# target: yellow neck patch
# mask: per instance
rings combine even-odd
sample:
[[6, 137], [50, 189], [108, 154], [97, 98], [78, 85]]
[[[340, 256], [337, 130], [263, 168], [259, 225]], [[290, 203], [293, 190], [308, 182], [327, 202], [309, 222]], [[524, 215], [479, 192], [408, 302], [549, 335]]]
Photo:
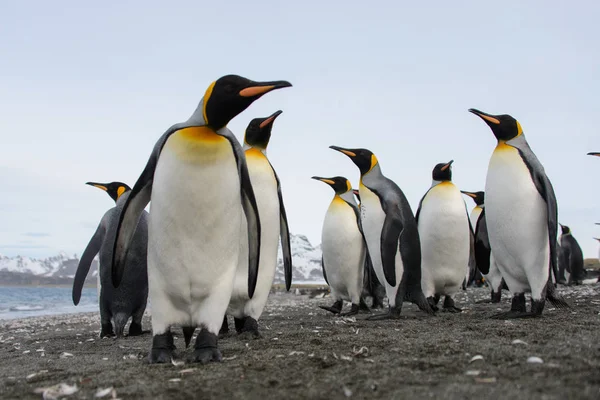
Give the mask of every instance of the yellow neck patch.
[[352, 186], [349, 180], [346, 180], [347, 186], [347, 191], [351, 191], [352, 190]]
[[517, 120], [516, 122], [518, 130], [518, 132], [517, 136], [521, 135], [523, 132], [523, 130], [519, 122]]
[[126, 190], [127, 189], [123, 186], [120, 186], [117, 191], [117, 200]]
[[191, 127], [182, 129], [177, 132], [182, 137], [189, 140], [210, 143], [216, 143], [228, 140], [224, 136], [219, 135], [212, 129], [205, 126], [200, 127]]
[[215, 81], [211, 83], [207, 89], [203, 98], [203, 111], [202, 109], [204, 119], [206, 124], [208, 124], [208, 118], [206, 112], [206, 105], [212, 94], [212, 92], [216, 83], [216, 81]]

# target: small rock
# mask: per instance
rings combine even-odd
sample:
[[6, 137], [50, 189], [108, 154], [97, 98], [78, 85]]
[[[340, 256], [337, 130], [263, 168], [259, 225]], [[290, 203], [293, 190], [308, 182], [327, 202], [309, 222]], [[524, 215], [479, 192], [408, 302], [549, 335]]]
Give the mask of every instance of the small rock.
[[75, 393], [79, 390], [76, 385], [71, 386], [65, 383], [61, 383], [54, 386], [45, 388], [38, 388], [33, 391], [36, 393], [41, 393], [44, 400], [56, 400], [62, 397], [70, 395]]
[[512, 341], [511, 344], [516, 345], [520, 344], [523, 345], [528, 345], [528, 343], [524, 342], [525, 341], [518, 339], [516, 339]]
[[480, 360], [483, 361], [484, 359], [485, 358], [481, 355], [476, 355], [472, 357], [469, 362], [470, 363]]
[[168, 382], [179, 382], [182, 380], [179, 378], [173, 378], [168, 380], [170, 381]]
[[64, 358], [73, 357], [73, 354], [67, 352], [63, 352], [59, 357], [60, 358]]
[[342, 388], [344, 395], [344, 396], [348, 398], [352, 396], [353, 393], [351, 389], [344, 385]]
[[476, 376], [480, 375], [481, 371], [477, 370], [467, 370], [465, 373], [465, 375], [470, 376]]
[[95, 392], [95, 397], [98, 398], [104, 397], [108, 395], [113, 391], [113, 387], [108, 387], [110, 388], [102, 389], [98, 389], [96, 393]]
[[527, 359], [527, 363], [536, 364], [542, 364], [544, 361], [540, 358], [535, 356], [531, 356]]
[[475, 378], [475, 381], [479, 383], [494, 383], [498, 380], [494, 377], [487, 377], [485, 378]]

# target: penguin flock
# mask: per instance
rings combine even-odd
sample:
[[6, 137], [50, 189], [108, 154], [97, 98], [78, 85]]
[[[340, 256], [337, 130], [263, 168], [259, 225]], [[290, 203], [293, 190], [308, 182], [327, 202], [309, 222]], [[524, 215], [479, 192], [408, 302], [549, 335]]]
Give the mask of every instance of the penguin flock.
[[[171, 363], [176, 349], [171, 327], [181, 326], [186, 348], [198, 329], [190, 361], [202, 363], [222, 360], [217, 338], [229, 331], [228, 317], [233, 317], [236, 333], [259, 338], [259, 322], [275, 276], [279, 241], [282, 248], [286, 287], [289, 291], [293, 279], [289, 228], [279, 178], [266, 153], [275, 120], [283, 113], [279, 110], [267, 117], [252, 119], [247, 128], [242, 146], [226, 124], [268, 92], [293, 86], [287, 81], [256, 82], [236, 75], [225, 75], [210, 84], [189, 120], [172, 125], [157, 141], [133, 189], [121, 182], [88, 184], [108, 192], [116, 206], [107, 211], [81, 257], [73, 285], [73, 302], [77, 305], [94, 256], [100, 255], [98, 282], [101, 329], [100, 336], [122, 336], [128, 319], [132, 318], [128, 335], [143, 334], [141, 321], [148, 299], [151, 304], [152, 343], [149, 354], [149, 363]], [[347, 157], [359, 170], [359, 186], [354, 190], [349, 178], [312, 176], [335, 191], [322, 226], [322, 273], [330, 288], [333, 305], [320, 307], [337, 315], [354, 315], [363, 310], [382, 308], [384, 296], [389, 300], [386, 312], [368, 315], [367, 320], [400, 319], [403, 302], [410, 302], [426, 313], [433, 316], [443, 295], [442, 310], [453, 313], [461, 312], [453, 297], [480, 272], [490, 287], [492, 302], [500, 302], [502, 290], [507, 288], [513, 296], [510, 310], [492, 317], [503, 319], [541, 316], [547, 299], [557, 307], [570, 307], [556, 292], [556, 283], [580, 284], [585, 276], [582, 252], [567, 226], [560, 225], [563, 233], [558, 243], [558, 212], [553, 187], [542, 166], [527, 142], [520, 123], [508, 115], [492, 115], [473, 109], [468, 110], [486, 123], [498, 141], [489, 163], [484, 192], [461, 191], [452, 181], [452, 161], [440, 163], [433, 168], [431, 188], [423, 195], [415, 214], [401, 188], [384, 175], [378, 157], [366, 148], [329, 147]], [[470, 214], [462, 195], [472, 198], [476, 205]], [[531, 293], [531, 306], [527, 312], [524, 293]], [[344, 301], [351, 303], [350, 309], [342, 314]], [[372, 297], [370, 308], [364, 299]], [[143, 210], [150, 202], [150, 213]]]

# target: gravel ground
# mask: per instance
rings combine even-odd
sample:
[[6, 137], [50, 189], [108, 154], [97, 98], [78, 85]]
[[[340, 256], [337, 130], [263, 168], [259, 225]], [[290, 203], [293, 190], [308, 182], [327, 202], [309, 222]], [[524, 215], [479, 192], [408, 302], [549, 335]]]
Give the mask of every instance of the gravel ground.
[[[203, 366], [195, 364], [149, 365], [147, 359], [151, 336], [99, 340], [99, 315], [94, 313], [0, 321], [0, 349], [2, 356], [0, 371], [0, 397], [8, 399], [41, 398], [46, 387], [46, 398], [53, 398], [52, 386], [64, 383], [63, 390], [78, 390], [68, 398], [94, 399], [97, 393], [107, 399], [162, 399], [233, 398], [238, 399], [299, 398], [330, 399], [361, 398], [376, 399], [442, 397], [450, 399], [479, 398], [568, 399], [579, 398], [600, 399], [600, 284], [559, 289], [574, 307], [569, 310], [558, 310], [547, 304], [542, 319], [499, 321], [487, 318], [492, 314], [510, 308], [507, 294], [501, 305], [475, 304], [476, 300], [488, 297], [487, 289], [475, 288], [456, 296], [457, 304], [465, 309], [461, 314], [438, 313], [436, 317], [428, 317], [412, 305], [405, 305], [402, 319], [395, 321], [365, 321], [366, 314], [345, 318], [335, 317], [317, 307], [330, 304], [330, 299], [283, 293], [273, 294], [261, 320], [263, 338], [251, 340], [230, 334], [219, 341], [224, 361]], [[183, 359], [192, 349], [185, 350], [181, 330], [174, 327], [178, 358]], [[529, 357], [537, 357], [537, 362], [528, 362]], [[147, 317], [144, 328], [150, 327]]]

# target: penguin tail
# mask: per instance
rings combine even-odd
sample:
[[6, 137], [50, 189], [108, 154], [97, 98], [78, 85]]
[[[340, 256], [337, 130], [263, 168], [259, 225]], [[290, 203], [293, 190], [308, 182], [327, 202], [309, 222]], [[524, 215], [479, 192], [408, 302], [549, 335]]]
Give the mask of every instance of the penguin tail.
[[546, 295], [551, 304], [557, 308], [562, 309], [567, 308], [571, 308], [571, 306], [563, 297], [559, 295], [554, 285], [550, 281], [547, 285]]
[[125, 326], [129, 318], [127, 314], [120, 312], [114, 316], [115, 334], [118, 338], [123, 336]]
[[190, 342], [191, 342], [192, 337], [195, 330], [195, 327], [191, 326], [185, 326], [183, 327], [182, 327], [185, 343], [186, 348], [188, 347]]

